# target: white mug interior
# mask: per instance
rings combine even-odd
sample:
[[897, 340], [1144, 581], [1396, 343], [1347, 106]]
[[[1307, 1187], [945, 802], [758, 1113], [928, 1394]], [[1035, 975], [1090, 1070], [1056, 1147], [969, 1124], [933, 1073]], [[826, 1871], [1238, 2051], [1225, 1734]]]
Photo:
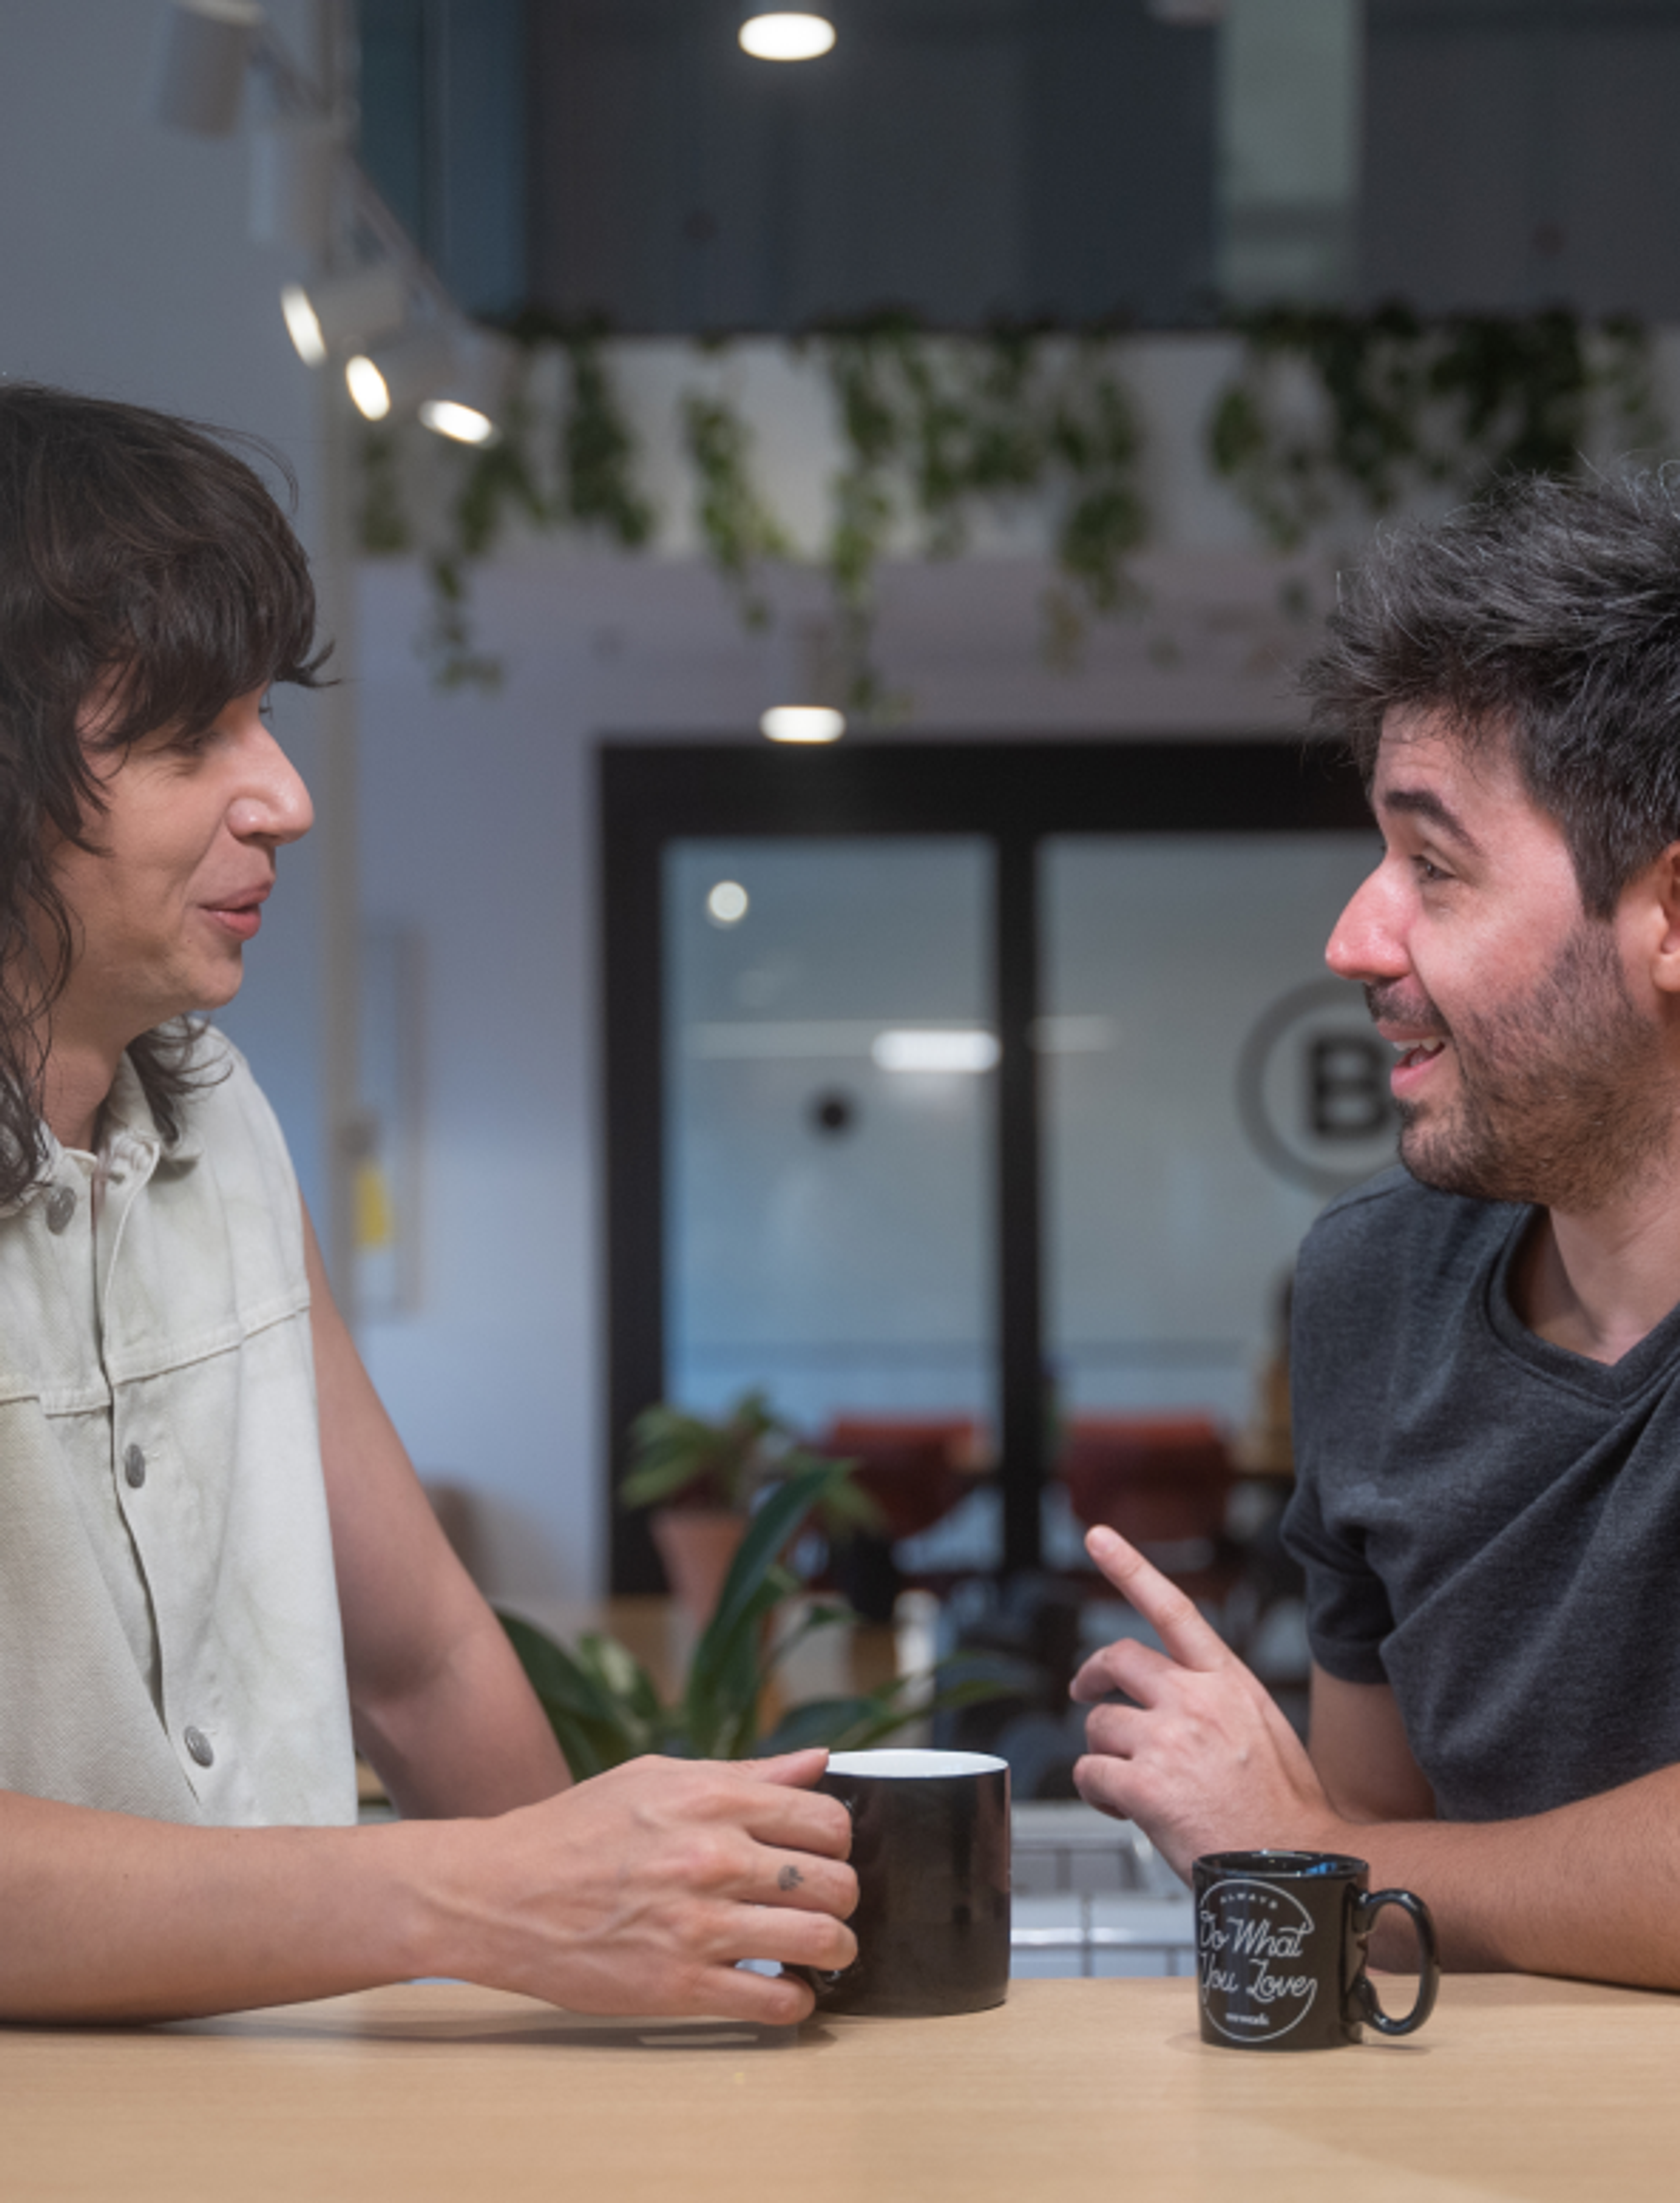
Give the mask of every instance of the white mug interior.
[[952, 1777], [985, 1774], [1002, 1770], [1007, 1764], [1001, 1757], [977, 1752], [891, 1747], [830, 1753], [827, 1768], [830, 1774], [858, 1777], [881, 1777], [899, 1779]]

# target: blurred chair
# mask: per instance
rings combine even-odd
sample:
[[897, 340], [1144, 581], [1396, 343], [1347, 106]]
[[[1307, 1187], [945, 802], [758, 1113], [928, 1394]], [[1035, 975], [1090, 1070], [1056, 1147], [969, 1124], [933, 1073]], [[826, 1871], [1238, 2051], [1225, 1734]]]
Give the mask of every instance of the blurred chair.
[[832, 1420], [816, 1443], [818, 1451], [856, 1461], [855, 1480], [881, 1509], [887, 1538], [893, 1543], [933, 1526], [973, 1488], [972, 1465], [976, 1450], [976, 1426], [968, 1419], [890, 1419], [843, 1415]]
[[855, 1462], [855, 1483], [878, 1505], [884, 1525], [880, 1534], [858, 1531], [835, 1545], [831, 1560], [831, 1580], [866, 1621], [889, 1621], [903, 1580], [892, 1552], [897, 1541], [933, 1527], [972, 1489], [976, 1441], [976, 1426], [968, 1419], [918, 1419], [840, 1416], [834, 1419], [815, 1442], [819, 1451]]
[[1221, 1607], [1242, 1573], [1243, 1551], [1227, 1533], [1227, 1509], [1237, 1472], [1225, 1439], [1211, 1420], [1200, 1415], [1166, 1417], [1076, 1417], [1065, 1426], [1057, 1467], [1075, 1517], [1087, 1528], [1105, 1524], [1118, 1531], [1193, 1598]]

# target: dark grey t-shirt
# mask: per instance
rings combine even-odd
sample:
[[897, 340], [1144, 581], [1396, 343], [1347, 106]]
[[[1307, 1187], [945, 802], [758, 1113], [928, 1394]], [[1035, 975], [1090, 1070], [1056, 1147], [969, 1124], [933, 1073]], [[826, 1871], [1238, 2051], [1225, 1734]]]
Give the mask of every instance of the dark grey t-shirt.
[[1297, 1270], [1292, 1353], [1299, 1486], [1286, 1518], [1285, 1538], [1307, 1570], [1309, 1635], [1315, 1659], [1337, 1679], [1393, 1686], [1411, 1746], [1445, 1817], [1479, 1821], [1535, 1812], [1606, 1790], [1680, 1758], [1680, 1309], [1612, 1367], [1541, 1342], [1512, 1312], [1506, 1272], [1533, 1211], [1435, 1193], [1396, 1169], [1333, 1204], [1306, 1238]]

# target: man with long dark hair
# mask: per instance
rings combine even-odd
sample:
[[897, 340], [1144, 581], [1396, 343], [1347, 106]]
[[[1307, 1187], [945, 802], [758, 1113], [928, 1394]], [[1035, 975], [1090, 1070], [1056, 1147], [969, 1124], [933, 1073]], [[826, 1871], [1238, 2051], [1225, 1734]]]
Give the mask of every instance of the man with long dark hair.
[[1451, 1964], [1549, 1971], [1680, 1988], [1680, 510], [1668, 482], [1518, 482], [1438, 526], [1383, 538], [1345, 591], [1306, 682], [1320, 724], [1347, 737], [1365, 776], [1386, 853], [1340, 918], [1327, 952], [1333, 970], [1364, 986], [1378, 1031], [1393, 1044], [1403, 1166], [1332, 1204], [1302, 1249], [1293, 1317], [1298, 1483], [1285, 1533], [1305, 1567], [1313, 1668], [1309, 1752], [1196, 1612], [1112, 1533], [1093, 1533], [1093, 1555], [1158, 1627], [1165, 1654], [1123, 1642], [1095, 1656], [1076, 1685], [1093, 1708], [1079, 1785], [1090, 1801], [1141, 1821], [1182, 1869], [1200, 1852], [1259, 1844], [1353, 1852], [1429, 1900]]
[[[803, 1982], [737, 1970], [740, 1958], [846, 1964], [854, 1887], [845, 1809], [811, 1790], [824, 1757], [813, 1751], [741, 1769], [644, 1761], [575, 1787], [500, 1627], [451, 1553], [336, 1311], [277, 1125], [237, 1050], [190, 1015], [232, 1000], [283, 848], [309, 830], [310, 800], [264, 718], [271, 685], [317, 681], [314, 598], [302, 550], [258, 475], [223, 441], [168, 416], [38, 387], [0, 386], [0, 2018], [145, 2017], [286, 2000], [431, 1973], [520, 1989], [587, 2011], [716, 2011], [785, 2022], [810, 2009]], [[352, 1736], [382, 1776], [404, 1817], [389, 1827], [356, 1827]]]

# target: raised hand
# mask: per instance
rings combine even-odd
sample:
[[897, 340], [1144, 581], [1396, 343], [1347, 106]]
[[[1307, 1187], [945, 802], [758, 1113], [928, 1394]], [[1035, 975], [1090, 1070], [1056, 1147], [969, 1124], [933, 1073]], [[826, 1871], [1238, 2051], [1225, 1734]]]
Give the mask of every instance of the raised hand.
[[[1268, 1846], [1346, 1849], [1346, 1839], [1302, 1745], [1263, 1685], [1223, 1643], [1188, 1598], [1114, 1531], [1098, 1527], [1087, 1536], [1087, 1548], [1101, 1570], [1158, 1633], [1165, 1653], [1133, 1639], [1120, 1639], [1092, 1656], [1073, 1680], [1071, 1697], [1093, 1707], [1087, 1720], [1088, 1753], [1076, 1764], [1075, 1782], [1088, 1803], [1138, 1823], [1182, 1876], [1198, 1855], [1217, 1849]], [[1131, 1704], [1100, 1704], [1111, 1692], [1122, 1692]]]

